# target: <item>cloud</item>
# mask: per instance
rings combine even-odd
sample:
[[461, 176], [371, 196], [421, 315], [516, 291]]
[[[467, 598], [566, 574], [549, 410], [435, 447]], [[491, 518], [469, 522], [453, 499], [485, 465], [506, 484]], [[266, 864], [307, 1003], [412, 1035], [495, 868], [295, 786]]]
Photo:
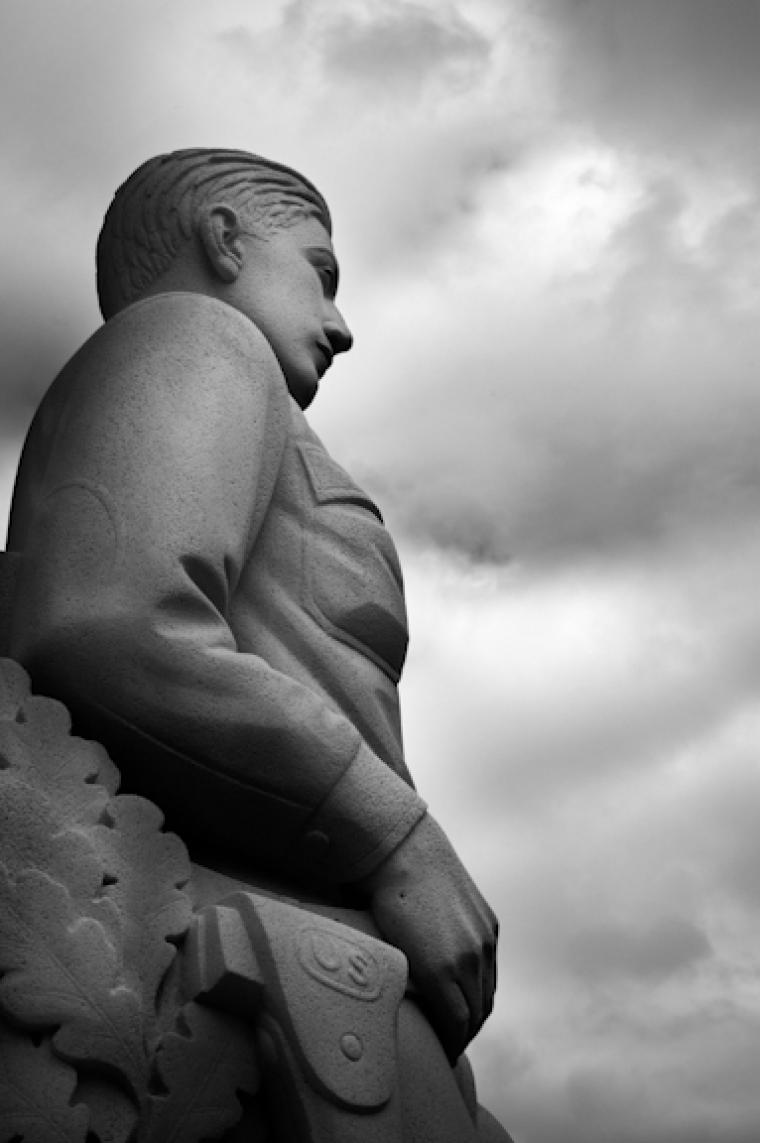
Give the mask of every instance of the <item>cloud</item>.
[[[574, 170], [556, 142], [558, 130], [575, 128], [585, 107], [603, 116], [611, 101], [571, 86], [551, 125], [525, 110], [510, 78], [509, 34], [525, 58], [530, 37], [515, 18], [498, 26], [490, 4], [467, 9], [408, 4], [385, 7], [275, 6], [254, 17], [245, 5], [230, 2], [212, 24], [195, 8], [174, 23], [164, 12], [146, 42], [139, 4], [116, 28], [88, 21], [79, 48], [84, 85], [63, 83], [72, 58], [55, 52], [61, 30], [56, 13], [12, 5], [7, 105], [25, 99], [24, 130], [12, 129], [6, 171], [12, 200], [44, 218], [49, 201], [58, 201], [52, 222], [44, 222], [46, 249], [59, 252], [42, 285], [19, 240], [10, 255], [15, 300], [5, 311], [9, 417], [19, 423], [66, 355], [96, 322], [89, 259], [100, 217], [116, 182], [149, 151], [196, 141], [213, 123], [224, 83], [239, 94], [225, 102], [224, 141], [287, 146], [305, 122], [315, 141], [303, 141], [304, 168], [322, 184], [341, 186], [335, 208], [339, 242], [347, 249], [346, 308], [359, 296], [353, 389], [375, 391], [365, 404], [375, 420], [361, 464], [388, 501], [389, 514], [409, 535], [485, 559], [566, 559], [576, 553], [656, 542], [675, 527], [749, 509], [757, 490], [757, 403], [752, 380], [758, 340], [750, 302], [756, 297], [757, 197], [715, 185], [715, 202], [705, 208], [685, 168], [661, 171], [651, 159], [609, 159], [576, 139]], [[684, 75], [698, 88], [706, 59], [735, 60], [736, 94], [713, 112], [706, 130], [746, 108], [755, 77], [747, 62], [755, 18], [742, 2], [721, 23], [715, 5], [682, 6], [605, 6], [590, 2], [542, 11], [553, 37], [556, 76], [571, 62], [580, 85], [616, 78], [621, 92], [658, 86], [635, 81], [636, 65], [655, 68], [665, 109]], [[364, 53], [379, 64], [435, 79], [436, 88], [406, 89], [403, 111], [384, 112]], [[626, 204], [605, 233], [586, 239], [588, 266], [580, 268], [570, 240], [616, 200]], [[113, 125], [113, 102], [89, 99], [84, 91], [130, 90], [131, 114]], [[448, 65], [464, 60], [479, 62], [466, 94]], [[555, 247], [542, 277], [533, 277], [550, 233]], [[611, 116], [608, 135], [617, 144], [631, 139]], [[188, 66], [210, 28], [202, 69]], [[361, 59], [367, 90], [356, 89], [352, 62]], [[44, 65], [32, 72], [21, 63], [33, 50]], [[349, 396], [345, 424], [366, 400]], [[43, 290], [45, 327], [32, 314]], [[326, 423], [345, 416], [327, 403]], [[641, 113], [653, 133], [662, 117]], [[75, 92], [61, 105], [58, 88]]]
[[[522, 209], [509, 218], [510, 203], [527, 177], [524, 166], [493, 177], [474, 218], [464, 221], [458, 234], [448, 229], [448, 247], [428, 252], [430, 276], [399, 282], [376, 315], [369, 350], [388, 363], [367, 380], [366, 415], [381, 417], [382, 458], [363, 446], [363, 471], [408, 535], [488, 559], [553, 560], [659, 543], [676, 533], [711, 526], [716, 516], [751, 514], [759, 489], [760, 406], [754, 372], [760, 343], [755, 313], [757, 286], [754, 276], [760, 233], [750, 200], [711, 203], [710, 211], [692, 199], [685, 181], [636, 176], [638, 190], [624, 192], [631, 203], [596, 242], [596, 253], [588, 266], [577, 266], [578, 253], [559, 250], [552, 271], [537, 280], [524, 276], [530, 239], [540, 235], [540, 216], [521, 237]], [[566, 218], [571, 228], [598, 193], [586, 182], [589, 163], [578, 162], [571, 191], [579, 205]], [[489, 231], [501, 262], [487, 252]]]
[[0, 106], [3, 110], [2, 211], [5, 231], [0, 335], [3, 346], [2, 419], [4, 433], [21, 434], [39, 398], [68, 357], [99, 323], [94, 286], [94, 248], [103, 215], [117, 184], [150, 154], [198, 140], [218, 117], [193, 62], [196, 42], [203, 36], [193, 13], [199, 6], [170, 3], [159, 9], [143, 2], [111, 10], [79, 2], [63, 7], [36, 0], [11, 0], [4, 10], [4, 33], [0, 47]]
[[54, 372], [97, 324], [91, 258], [100, 218], [116, 184], [147, 155], [186, 144], [247, 146], [299, 167], [325, 191], [333, 207], [343, 275], [340, 299], [356, 335], [356, 349], [329, 374], [311, 418], [338, 459], [374, 493], [401, 544], [413, 638], [403, 694], [408, 758], [420, 787], [503, 920], [497, 1011], [473, 1050], [482, 1096], [524, 1143], [755, 1143], [760, 1119], [756, 1077], [758, 998], [755, 960], [760, 853], [757, 831], [760, 643], [756, 599], [759, 414], [756, 374], [760, 184], [752, 135], [758, 92], [756, 4], [688, 0], [414, 3], [302, 2], [136, 3], [115, 12], [80, 1], [61, 7], [11, 0], [1, 52], [0, 99], [6, 120], [2, 202], [8, 241], [0, 322], [4, 351], [0, 477], [9, 491], [21, 427]]
[[491, 48], [486, 37], [465, 20], [455, 7], [444, 5], [433, 10], [414, 3], [374, 6], [359, 18], [345, 13], [322, 30], [324, 66], [330, 74], [346, 76], [354, 82], [373, 87], [380, 96], [396, 99], [408, 98], [409, 91], [439, 75], [445, 86], [469, 87], [488, 62]]
[[631, 977], [660, 979], [693, 965], [710, 954], [711, 947], [703, 932], [692, 923], [682, 918], [666, 917], [641, 930], [622, 925], [602, 924], [588, 927], [573, 935], [569, 946], [568, 966], [584, 979]]
[[721, 158], [757, 170], [754, 148], [746, 146], [755, 130], [755, 109], [760, 92], [757, 57], [760, 46], [760, 13], [754, 0], [735, 0], [729, 8], [719, 0], [638, 0], [634, 5], [621, 0], [554, 0], [539, 7], [555, 47], [557, 115], [567, 121], [583, 119], [620, 146], [646, 147], [661, 152], [664, 148], [697, 157]]
[[407, 752], [420, 785], [502, 920], [500, 990], [495, 1017], [473, 1052], [482, 1096], [519, 1138], [538, 1143], [618, 1141], [750, 1140], [760, 1118], [753, 1067], [758, 1007], [756, 975], [758, 846], [754, 809], [758, 795], [757, 742], [760, 735], [760, 708], [757, 701], [756, 539], [738, 526], [717, 544], [706, 534], [688, 548], [582, 568], [533, 572], [405, 552], [410, 610], [418, 625], [405, 682]]
[[[429, 542], [485, 560], [559, 561], [669, 542], [673, 535], [712, 526], [716, 518], [751, 516], [758, 491], [757, 322], [760, 189], [738, 150], [721, 150], [751, 110], [757, 75], [750, 49], [757, 15], [742, 3], [735, 21], [714, 5], [627, 6], [559, 5], [554, 17], [556, 83], [563, 92], [566, 67], [577, 73], [553, 116], [527, 144], [509, 114], [508, 85], [496, 62], [470, 122], [453, 112], [439, 146], [427, 130], [419, 164], [402, 143], [394, 155], [394, 177], [388, 193], [381, 148], [376, 178], [378, 213], [355, 243], [385, 288], [358, 320], [357, 355], [364, 349], [351, 417], [364, 415], [373, 432], [358, 445], [339, 437], [339, 445], [377, 492], [395, 525], [418, 543]], [[669, 134], [682, 83], [696, 97], [683, 102], [716, 165], [697, 171], [687, 131], [672, 148]], [[699, 86], [714, 52], [720, 74], [736, 66], [735, 93], [701, 114], [710, 84]], [[657, 106], [641, 111], [641, 132], [595, 86], [607, 77], [634, 118], [642, 90]], [[588, 126], [604, 127], [605, 147], [588, 139]], [[480, 132], [480, 165], [472, 148], [472, 122]], [[487, 139], [498, 159], [489, 167]]]

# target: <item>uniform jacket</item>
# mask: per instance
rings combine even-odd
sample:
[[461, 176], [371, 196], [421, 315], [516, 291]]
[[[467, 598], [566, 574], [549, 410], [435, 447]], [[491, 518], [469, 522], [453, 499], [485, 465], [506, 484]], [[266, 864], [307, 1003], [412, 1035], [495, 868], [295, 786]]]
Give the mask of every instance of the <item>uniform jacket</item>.
[[298, 878], [350, 883], [368, 873], [402, 841], [425, 811], [404, 763], [396, 688], [408, 642], [402, 584], [396, 552], [376, 506], [331, 458], [292, 399], [273, 353], [260, 331], [237, 310], [201, 294], [168, 293], [136, 303], [105, 324], [66, 366], [46, 395], [28, 434], [14, 493], [8, 547], [23, 554], [10, 651], [29, 669], [37, 689], [64, 699], [74, 713], [76, 729], [104, 741], [121, 768], [128, 788], [155, 799], [182, 834], [236, 853], [255, 866], [288, 869]]

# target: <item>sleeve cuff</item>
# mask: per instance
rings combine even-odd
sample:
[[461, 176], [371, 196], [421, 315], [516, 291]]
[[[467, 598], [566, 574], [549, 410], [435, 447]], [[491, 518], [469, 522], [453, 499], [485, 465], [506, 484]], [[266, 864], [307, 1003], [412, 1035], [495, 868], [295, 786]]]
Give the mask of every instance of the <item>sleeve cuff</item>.
[[362, 744], [355, 758], [324, 800], [307, 821], [297, 841], [301, 862], [320, 877], [338, 883], [356, 881], [368, 875], [403, 841], [426, 812], [428, 806], [409, 785]]

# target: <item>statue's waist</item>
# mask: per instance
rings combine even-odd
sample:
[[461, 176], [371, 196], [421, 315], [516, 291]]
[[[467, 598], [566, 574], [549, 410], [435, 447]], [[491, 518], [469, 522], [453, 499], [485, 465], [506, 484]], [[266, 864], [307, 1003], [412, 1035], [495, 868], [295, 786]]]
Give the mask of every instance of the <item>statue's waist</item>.
[[404, 760], [398, 691], [396, 684], [368, 653], [317, 624], [287, 584], [270, 582], [268, 592], [262, 591], [253, 599], [238, 599], [230, 617], [238, 651], [258, 656], [283, 678], [295, 680], [313, 693], [322, 695], [326, 705], [342, 715], [353, 725], [369, 748], [405, 780], [409, 780]]
[[192, 878], [189, 888], [196, 911], [217, 903], [237, 891], [247, 891], [288, 901], [316, 914], [328, 916], [362, 932], [380, 938], [380, 934], [363, 896], [351, 885], [307, 886], [291, 877], [271, 871], [252, 867], [250, 862], [213, 850], [193, 849]]

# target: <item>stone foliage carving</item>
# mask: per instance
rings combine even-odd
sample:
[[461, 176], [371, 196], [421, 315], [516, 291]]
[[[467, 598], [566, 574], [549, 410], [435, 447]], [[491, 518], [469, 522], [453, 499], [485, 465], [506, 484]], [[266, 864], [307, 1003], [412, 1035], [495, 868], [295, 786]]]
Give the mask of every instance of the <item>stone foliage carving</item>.
[[11, 660], [0, 659], [0, 978], [0, 1143], [191, 1143], [219, 1139], [241, 1114], [237, 1091], [257, 1092], [258, 1074], [250, 1031], [233, 1017], [183, 1000], [178, 983], [177, 948], [191, 921], [192, 909], [186, 889], [191, 866], [182, 841], [162, 831], [162, 814], [146, 799], [117, 793], [119, 773], [101, 746], [71, 736], [69, 716], [60, 702], [31, 695], [24, 669]]

